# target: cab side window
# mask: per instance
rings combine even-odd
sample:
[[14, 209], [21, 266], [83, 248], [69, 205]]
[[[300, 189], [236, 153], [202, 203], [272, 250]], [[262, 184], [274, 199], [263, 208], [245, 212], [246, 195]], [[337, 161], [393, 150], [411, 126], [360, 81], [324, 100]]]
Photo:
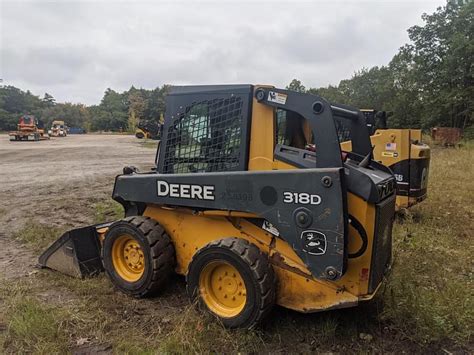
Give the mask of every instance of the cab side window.
[[301, 149], [306, 149], [308, 145], [314, 144], [309, 122], [304, 117], [295, 112], [281, 109], [276, 109], [276, 134], [275, 143]]
[[335, 116], [334, 119], [336, 130], [337, 135], [340, 143], [351, 140], [350, 122], [346, 119]]

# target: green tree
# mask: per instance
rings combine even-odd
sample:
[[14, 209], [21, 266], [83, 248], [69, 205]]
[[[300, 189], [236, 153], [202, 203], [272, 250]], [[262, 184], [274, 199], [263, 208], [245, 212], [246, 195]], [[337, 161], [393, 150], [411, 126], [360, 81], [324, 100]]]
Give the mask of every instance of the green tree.
[[165, 98], [170, 89], [171, 86], [166, 84], [161, 87], [157, 87], [151, 91], [148, 99], [146, 113], [145, 111], [145, 116], [147, 120], [157, 121], [164, 115], [165, 111]]
[[98, 129], [109, 130], [126, 130], [128, 126], [127, 119], [128, 121], [128, 107], [127, 102], [126, 95], [118, 93], [112, 89], [108, 88], [105, 93], [103, 97], [99, 106], [99, 110], [101, 111], [96, 119], [99, 118], [103, 120], [103, 124], [99, 124], [100, 128]]
[[138, 122], [145, 119], [145, 112], [147, 108], [147, 91], [142, 89], [138, 90], [133, 87], [128, 91], [128, 129], [130, 132], [134, 132], [138, 124]]
[[56, 103], [56, 102], [55, 98], [51, 95], [47, 93], [45, 93], [43, 98], [42, 101], [46, 107], [50, 107], [55, 105]]
[[420, 91], [420, 99], [424, 104], [424, 122], [426, 126], [437, 124], [464, 128], [470, 124], [473, 117], [474, 79], [473, 63], [474, 53], [474, 2], [469, 2], [464, 5], [451, 2], [445, 6], [438, 8], [432, 15], [424, 14], [422, 17], [425, 22], [424, 26], [413, 26], [408, 31], [410, 39], [414, 44], [404, 47], [412, 56], [412, 74], [415, 78]]
[[290, 83], [286, 88], [288, 90], [299, 92], [303, 92], [302, 93], [306, 92], [306, 89], [304, 85], [302, 85], [301, 81], [297, 79], [293, 79]]

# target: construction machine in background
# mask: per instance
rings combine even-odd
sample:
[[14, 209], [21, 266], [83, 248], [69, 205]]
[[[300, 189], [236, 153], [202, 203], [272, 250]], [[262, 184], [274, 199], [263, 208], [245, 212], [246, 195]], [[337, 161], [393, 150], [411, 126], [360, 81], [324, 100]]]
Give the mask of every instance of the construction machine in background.
[[[430, 147], [422, 142], [422, 132], [418, 129], [391, 129], [387, 128], [387, 115], [385, 111], [377, 111], [373, 109], [361, 109], [371, 136], [371, 141], [374, 148], [373, 152], [374, 160], [390, 168], [394, 173], [397, 184], [397, 192], [396, 205], [397, 209], [408, 208], [424, 200], [427, 196], [427, 190], [430, 159]], [[342, 143], [342, 150], [351, 150], [351, 143], [349, 139], [350, 131], [342, 124], [338, 124], [338, 131], [339, 137]]]
[[159, 140], [161, 136], [162, 126], [163, 125], [158, 122], [152, 121], [140, 121], [137, 127], [135, 132], [135, 136], [140, 139], [144, 139], [142, 138], [148, 139]]
[[50, 130], [48, 132], [49, 135], [55, 137], [66, 137], [68, 132], [68, 129], [64, 121], [60, 120], [54, 120], [52, 123]]
[[17, 125], [17, 130], [9, 132], [9, 137], [10, 141], [36, 141], [49, 139], [49, 135], [45, 134], [43, 122], [32, 115], [25, 115], [21, 116]]
[[[173, 87], [166, 99], [166, 113], [163, 133], [156, 156], [156, 168], [142, 173], [133, 167], [125, 167], [122, 174], [116, 177], [112, 197], [124, 207], [124, 218], [117, 221], [84, 227], [66, 232], [40, 256], [38, 264], [74, 276], [83, 277], [105, 271], [116, 288], [135, 297], [149, 296], [162, 291], [170, 274], [174, 272], [186, 276], [188, 296], [228, 327], [252, 327], [268, 315], [274, 304], [305, 313], [355, 306], [374, 297], [391, 265], [396, 182], [390, 169], [372, 159], [372, 148], [364, 115], [357, 108], [329, 103], [319, 96], [257, 85], [220, 85]], [[335, 123], [338, 119], [347, 122], [351, 138], [351, 151], [342, 152]]]

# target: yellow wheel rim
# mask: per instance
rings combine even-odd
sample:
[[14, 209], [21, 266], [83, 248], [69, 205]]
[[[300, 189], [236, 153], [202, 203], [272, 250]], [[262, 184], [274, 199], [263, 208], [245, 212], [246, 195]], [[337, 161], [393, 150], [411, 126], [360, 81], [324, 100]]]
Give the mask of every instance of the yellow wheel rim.
[[244, 309], [246, 302], [246, 289], [245, 284], [240, 274], [235, 267], [224, 261], [215, 261], [206, 265], [200, 274], [199, 283], [200, 295], [207, 306], [212, 312], [220, 317], [227, 318], [236, 316]]
[[114, 268], [118, 275], [127, 282], [135, 282], [139, 280], [144, 273], [145, 267], [145, 258], [144, 253], [138, 241], [129, 235], [121, 235], [113, 242], [112, 249], [112, 260]]

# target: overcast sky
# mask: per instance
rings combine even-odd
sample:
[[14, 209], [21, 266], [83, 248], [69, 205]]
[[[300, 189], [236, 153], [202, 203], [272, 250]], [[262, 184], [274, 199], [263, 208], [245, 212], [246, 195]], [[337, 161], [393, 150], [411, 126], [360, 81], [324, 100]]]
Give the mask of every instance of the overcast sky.
[[59, 101], [92, 104], [98, 103], [107, 87], [120, 91], [126, 90], [131, 86], [147, 88], [170, 84], [264, 83], [284, 87], [294, 78], [299, 78], [308, 88], [336, 84], [360, 68], [387, 64], [401, 45], [409, 41], [406, 30], [413, 25], [422, 23], [421, 16], [423, 12], [432, 13], [437, 7], [445, 4], [445, 0], [354, 1], [222, 1], [46, 1], [20, 1], [0, 0], [0, 77], [5, 85], [13, 85], [41, 96], [47, 91]]

